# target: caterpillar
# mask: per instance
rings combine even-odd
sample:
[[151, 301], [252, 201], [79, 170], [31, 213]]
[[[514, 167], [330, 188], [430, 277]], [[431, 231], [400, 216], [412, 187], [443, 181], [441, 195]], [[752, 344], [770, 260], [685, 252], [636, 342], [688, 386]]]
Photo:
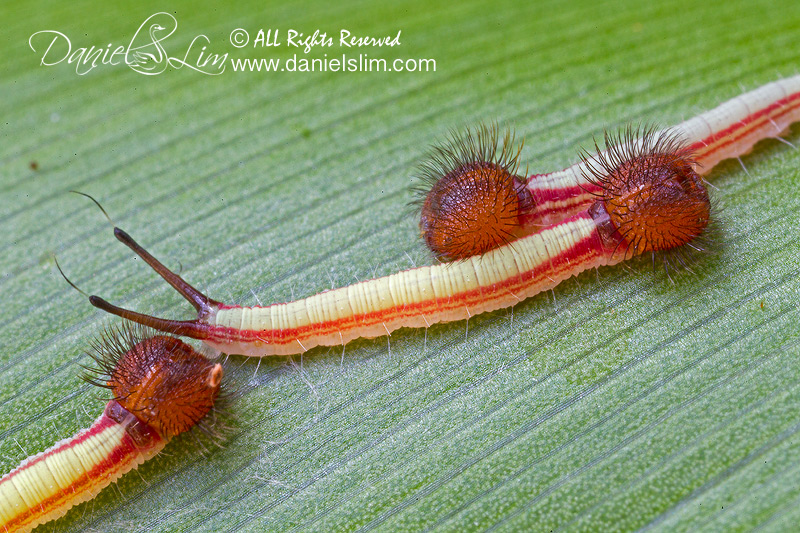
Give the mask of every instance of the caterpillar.
[[73, 506], [93, 498], [104, 488], [161, 451], [172, 438], [197, 426], [206, 429], [204, 419], [212, 410], [219, 394], [223, 371], [221, 364], [212, 362], [179, 339], [163, 335], [151, 335], [142, 328], [126, 327], [109, 331], [99, 340], [94, 342], [91, 355], [99, 366], [84, 378], [91, 383], [110, 390], [112, 398], [92, 425], [43, 452], [24, 460], [20, 465], [0, 479], [0, 529], [5, 532], [28, 531], [40, 524], [61, 517]]
[[[497, 230], [495, 235], [472, 235], [469, 240], [481, 243], [476, 249], [450, 247], [440, 258], [452, 262], [420, 267], [324, 292], [292, 302], [250, 307], [225, 304], [206, 296], [163, 265], [121, 229], [114, 228], [116, 238], [128, 246], [195, 307], [197, 319], [182, 321], [159, 318], [118, 307], [97, 296], [90, 296], [92, 306], [161, 331], [198, 339], [220, 351], [258, 357], [306, 352], [316, 346], [343, 345], [356, 338], [384, 336], [401, 327], [427, 327], [434, 323], [468, 319], [473, 315], [513, 305], [587, 269], [615, 264], [640, 254], [697, 245], [701, 241], [710, 218], [710, 203], [702, 178], [721, 160], [746, 154], [760, 139], [778, 136], [800, 117], [800, 75], [765, 85], [665, 131], [645, 130], [639, 139], [632, 130], [608, 139], [610, 146], [564, 170], [523, 179], [514, 175], [517, 154], [505, 142], [501, 150], [486, 143], [486, 134], [473, 134], [473, 149], [460, 154], [447, 147], [431, 165], [432, 173], [457, 174], [454, 187], [436, 180], [431, 191], [442, 198], [436, 188], [457, 192], [474, 178], [482, 181], [488, 174], [499, 173], [510, 191], [501, 194], [519, 197], [510, 224], [479, 224], [472, 231]], [[466, 160], [467, 168], [450, 168], [449, 162], [464, 162], [465, 154], [489, 157], [488, 162]], [[489, 216], [507, 201], [488, 202]], [[463, 202], [456, 202], [455, 217], [464, 215]], [[433, 227], [443, 210], [431, 209]], [[478, 200], [488, 197], [484, 189]]]

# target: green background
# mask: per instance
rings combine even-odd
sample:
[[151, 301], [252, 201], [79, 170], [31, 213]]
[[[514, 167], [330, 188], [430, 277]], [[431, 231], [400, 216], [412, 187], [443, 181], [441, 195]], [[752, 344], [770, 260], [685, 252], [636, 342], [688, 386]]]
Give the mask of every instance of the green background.
[[[89, 340], [114, 320], [93, 308], [56, 273], [52, 253], [77, 285], [121, 305], [160, 316], [191, 318], [191, 308], [113, 237], [99, 209], [69, 189], [94, 194], [115, 222], [211, 297], [248, 306], [293, 298], [431, 262], [407, 208], [417, 163], [450, 129], [495, 120], [513, 125], [526, 142], [521, 161], [534, 173], [566, 167], [605, 130], [638, 123], [676, 124], [743, 92], [799, 71], [800, 2], [788, 1], [655, 3], [644, 7], [637, 1], [442, 3], [426, 1], [397, 3], [354, 2], [344, 5], [243, 2], [235, 7], [199, 7], [193, 2], [125, 8], [89, 3], [3, 3], [1, 14], [0, 273], [0, 472], [91, 423], [101, 410], [103, 393], [78, 380]], [[739, 161], [725, 161], [710, 174], [719, 230], [714, 254], [673, 282], [644, 262], [587, 272], [513, 308], [460, 322], [349, 343], [346, 348], [313, 349], [301, 358], [229, 359], [226, 384], [231, 394], [221, 448], [200, 434], [178, 439], [165, 452], [53, 525], [57, 531], [237, 530], [600, 529], [785, 529], [800, 520], [800, 386], [800, 266], [800, 151], [770, 140]], [[438, 69], [427, 73], [234, 73], [211, 77], [184, 69], [150, 77], [107, 65], [80, 77], [67, 63], [44, 68], [26, 41], [35, 30], [58, 29], [77, 46], [125, 44], [145, 18], [162, 9], [174, 13], [179, 25], [167, 48], [177, 56], [197, 34], [208, 34], [211, 49], [238, 57], [290, 57], [297, 50], [232, 48], [227, 37], [234, 28], [339, 32], [382, 36], [402, 30], [401, 47], [360, 49], [371, 57], [434, 58]], [[342, 53], [335, 47], [311, 51], [310, 58]], [[796, 129], [785, 138], [800, 144]]]

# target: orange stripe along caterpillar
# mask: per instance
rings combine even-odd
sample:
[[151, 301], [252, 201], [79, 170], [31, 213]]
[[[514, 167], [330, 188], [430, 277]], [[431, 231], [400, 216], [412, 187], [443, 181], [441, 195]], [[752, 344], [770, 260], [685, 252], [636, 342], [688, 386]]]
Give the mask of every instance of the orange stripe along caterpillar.
[[[117, 227], [114, 235], [136, 253], [194, 306], [198, 314], [196, 320], [179, 321], [154, 317], [118, 307], [94, 295], [89, 302], [102, 310], [165, 332], [200, 339], [219, 351], [255, 356], [301, 353], [315, 346], [342, 345], [358, 337], [379, 337], [402, 327], [426, 327], [434, 323], [467, 319], [475, 314], [508, 307], [585, 270], [618, 263], [639, 254], [688, 246], [702, 247], [702, 237], [710, 217], [710, 201], [700, 176], [708, 173], [718, 161], [747, 153], [759, 139], [779, 136], [791, 123], [800, 119], [800, 76], [781, 80], [735, 98], [665, 132], [645, 132], [640, 140], [625, 132], [609, 148], [562, 171], [523, 178], [515, 175], [516, 153], [507, 142], [500, 150], [480, 132], [472, 134], [473, 152], [489, 160], [467, 160], [453, 143], [440, 151], [441, 160], [430, 165], [431, 173], [442, 172], [441, 180], [452, 174], [455, 186], [435, 180], [431, 193], [436, 199], [421, 229], [436, 228], [443, 214], [479, 221], [466, 226], [471, 238], [449, 247], [448, 237], [425, 236], [426, 243], [445, 243], [443, 254], [433, 248], [442, 260], [459, 259], [449, 263], [415, 268], [286, 303], [249, 307], [225, 304], [207, 297], [168, 269]], [[460, 198], [448, 203], [447, 193], [463, 194], [470, 187], [478, 192], [476, 201]], [[503, 212], [498, 223], [487, 223], [498, 209], [511, 205], [511, 214]], [[503, 191], [486, 181], [493, 175], [499, 175]], [[460, 162], [462, 167], [448, 169], [448, 162]], [[488, 214], [478, 211], [483, 204], [490, 206]], [[456, 219], [444, 232], [462, 223]], [[454, 206], [451, 214], [441, 206]], [[487, 227], [494, 233], [481, 234]]]

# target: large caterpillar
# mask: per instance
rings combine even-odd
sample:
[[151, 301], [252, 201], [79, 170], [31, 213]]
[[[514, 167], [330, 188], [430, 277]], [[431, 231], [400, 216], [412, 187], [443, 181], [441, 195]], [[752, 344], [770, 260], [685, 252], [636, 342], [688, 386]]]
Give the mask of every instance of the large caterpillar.
[[[639, 254], [694, 245], [704, 232], [710, 216], [708, 196], [700, 176], [709, 172], [719, 161], [747, 153], [758, 140], [779, 135], [800, 117], [800, 75], [765, 85], [665, 131], [648, 131], [638, 139], [623, 133], [610, 147], [560, 172], [522, 178], [514, 176], [514, 152], [505, 149], [491, 162], [464, 160], [464, 154], [445, 148], [433, 171], [456, 176], [453, 182], [435, 180], [431, 194], [439, 198], [422, 230], [434, 229], [444, 216], [464, 217], [464, 205], [490, 205], [489, 212], [475, 215], [480, 221], [496, 214], [496, 209], [511, 204], [511, 223], [478, 224], [465, 231], [495, 231], [495, 235], [472, 234], [469, 240], [482, 243], [479, 247], [447, 246], [432, 249], [443, 259], [459, 259], [449, 263], [416, 268], [321, 293], [293, 302], [251, 307], [232, 306], [209, 298], [165, 267], [123, 231], [115, 227], [115, 236], [144, 260], [191, 303], [198, 312], [197, 320], [181, 321], [158, 318], [118, 307], [94, 295], [89, 301], [98, 308], [158, 330], [200, 339], [222, 352], [258, 356], [299, 353], [320, 345], [343, 345], [354, 338], [384, 336], [401, 327], [427, 327], [434, 323], [467, 319], [476, 314], [511, 306], [587, 269], [614, 264]], [[503, 194], [501, 201], [482, 202], [487, 190], [477, 186], [478, 200], [456, 202], [456, 208], [449, 213], [442, 209], [447, 193], [462, 194], [476, 179], [480, 182], [497, 173], [509, 190], [499, 193], [496, 186], [489, 183], [489, 199]], [[478, 136], [474, 153], [495, 153]], [[426, 242], [446, 242], [450, 228], [445, 226], [443, 238], [425, 235]], [[510, 241], [518, 233], [527, 235]]]

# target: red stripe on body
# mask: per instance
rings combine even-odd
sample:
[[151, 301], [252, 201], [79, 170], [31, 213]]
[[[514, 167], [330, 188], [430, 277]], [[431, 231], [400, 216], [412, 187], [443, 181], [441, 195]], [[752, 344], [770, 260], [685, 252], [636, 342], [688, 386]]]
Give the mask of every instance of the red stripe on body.
[[66, 439], [52, 448], [26, 461], [21, 465], [3, 477], [2, 482], [8, 482], [17, 475], [56, 454], [60, 453], [64, 450], [78, 445], [118, 423], [104, 415], [100, 415], [102, 416], [89, 428], [79, 433], [72, 438]]
[[[730, 146], [767, 123], [771, 119], [780, 118], [800, 107], [800, 93], [794, 93], [748, 116], [726, 128], [702, 140], [690, 145], [690, 149], [698, 154], [698, 159], [720, 151]], [[723, 143], [711, 146], [721, 139], [725, 139]], [[779, 113], [773, 114], [778, 109]]]
[[538, 188], [528, 188], [533, 200], [534, 208], [523, 214], [520, 221], [523, 226], [548, 225], [562, 220], [583, 210], [588, 203], [596, 199], [602, 192], [602, 187], [592, 182], [588, 181], [580, 185], [564, 187]]
[[[143, 450], [126, 432], [121, 443], [113, 448], [110, 454], [72, 482], [69, 486], [63, 487], [54, 495], [39, 502], [37, 507], [29, 508], [16, 516], [4, 525], [7, 529], [11, 530], [25, 526], [48, 514], [104, 481], [117, 472], [129, 469], [131, 463], [138, 459], [140, 455], [161, 444], [162, 440], [153, 430], [153, 445]], [[45, 460], [68, 449], [73, 448], [100, 434], [107, 429], [120, 423], [108, 417], [105, 412], [87, 429], [70, 438], [63, 441], [52, 448], [24, 462], [17, 468], [2, 478], [2, 483], [10, 482], [15, 476]]]
[[[235, 328], [214, 325], [210, 327], [210, 335], [209, 340], [220, 343], [233, 342], [261, 342], [272, 345], [284, 345], [316, 336], [332, 335], [358, 326], [369, 326], [393, 321], [408, 316], [428, 315], [435, 312], [445, 312], [481, 304], [495, 296], [504, 296], [515, 293], [539, 282], [564, 279], [584, 270], [578, 270], [577, 266], [611, 253], [603, 247], [599, 236], [596, 231], [588, 237], [576, 243], [533, 268], [488, 287], [479, 287], [450, 297], [445, 300], [433, 299], [421, 302], [411, 303], [358, 316], [352, 316], [332, 321], [321, 322], [300, 327], [280, 330], [242, 330]], [[587, 213], [580, 213], [561, 224], [569, 224], [580, 218], [592, 219]], [[228, 309], [240, 307], [225, 305], [220, 309]]]

